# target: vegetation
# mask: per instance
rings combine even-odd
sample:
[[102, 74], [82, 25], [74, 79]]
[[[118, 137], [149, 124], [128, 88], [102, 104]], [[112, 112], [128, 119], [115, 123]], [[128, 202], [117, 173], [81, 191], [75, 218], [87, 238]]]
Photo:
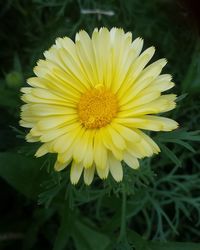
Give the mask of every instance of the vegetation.
[[[200, 250], [200, 227], [200, 167], [199, 156], [200, 150], [198, 144], [200, 140], [199, 126], [200, 120], [200, 81], [200, 46], [197, 26], [191, 23], [188, 10], [182, 1], [162, 0], [115, 0], [95, 1], [89, 0], [9, 0], [0, 2], [0, 40], [1, 46], [0, 97], [1, 123], [0, 138], [0, 195], [1, 199], [0, 214], [0, 249], [5, 250], [13, 249], [18, 250], [50, 249], [57, 250], [110, 250], [114, 249], [155, 250]], [[157, 48], [156, 58], [166, 57], [168, 61], [166, 72], [171, 72], [176, 83], [175, 91], [179, 96], [176, 110], [168, 114], [180, 123], [180, 128], [174, 132], [151, 133], [162, 151], [158, 156], [142, 160], [140, 169], [136, 171], [127, 169], [122, 184], [115, 183], [111, 177], [103, 182], [96, 178], [92, 185], [88, 187], [82, 182], [75, 186], [69, 183], [69, 173], [68, 169], [58, 173], [54, 172], [53, 167], [55, 156], [49, 155], [36, 160], [33, 156], [39, 145], [26, 143], [24, 139], [26, 131], [18, 126], [20, 112], [20, 88], [26, 85], [26, 79], [33, 74], [32, 69], [38, 59], [42, 57], [42, 53], [49, 48], [57, 37], [70, 36], [72, 39], [77, 31], [84, 29], [91, 33], [94, 28], [103, 26], [110, 27], [116, 26], [132, 32], [134, 37], [140, 36], [144, 38], [146, 47], [153, 45]]]

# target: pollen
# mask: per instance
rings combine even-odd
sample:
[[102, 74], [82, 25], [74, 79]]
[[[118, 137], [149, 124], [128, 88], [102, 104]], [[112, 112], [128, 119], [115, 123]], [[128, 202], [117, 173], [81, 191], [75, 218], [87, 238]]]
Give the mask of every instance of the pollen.
[[118, 105], [116, 96], [109, 90], [100, 85], [97, 86], [97, 87], [93, 89], [88, 91], [81, 96], [78, 106], [78, 112], [81, 124], [86, 128], [91, 129], [97, 129], [105, 126], [110, 123], [111, 123], [112, 119], [116, 116], [118, 108]]

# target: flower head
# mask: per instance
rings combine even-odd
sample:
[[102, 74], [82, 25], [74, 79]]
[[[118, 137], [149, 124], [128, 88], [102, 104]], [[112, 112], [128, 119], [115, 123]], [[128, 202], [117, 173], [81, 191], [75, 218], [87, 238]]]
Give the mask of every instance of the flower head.
[[42, 146], [36, 151], [36, 156], [39, 157], [49, 152], [57, 154], [57, 160], [55, 164], [55, 170], [59, 171], [71, 164], [70, 177], [73, 184], [77, 183], [83, 171], [84, 182], [89, 185], [93, 179], [95, 171], [101, 179], [108, 178], [109, 171], [116, 181], [121, 181], [123, 177], [122, 160], [131, 168], [137, 169], [139, 165], [138, 159], [151, 156], [160, 151], [156, 143], [141, 130], [162, 131], [169, 131], [177, 128], [177, 124], [174, 120], [155, 115], [174, 109], [176, 96], [172, 94], [160, 94], [174, 86], [170, 74], [161, 74], [162, 69], [166, 64], [166, 59], [161, 59], [147, 66], [155, 51], [154, 47], [150, 47], [141, 53], [144, 41], [139, 37], [133, 41], [131, 33], [124, 33], [123, 29], [112, 28], [109, 32], [107, 28], [95, 29], [91, 38], [84, 30], [77, 33], [75, 43], [67, 37], [57, 39], [54, 45], [44, 53], [45, 59], [39, 60], [34, 70], [36, 76], [28, 79], [29, 87], [22, 88], [23, 95], [22, 99], [26, 104], [22, 106], [21, 119], [20, 123], [22, 127], [31, 128], [26, 138], [28, 142], [42, 142]]

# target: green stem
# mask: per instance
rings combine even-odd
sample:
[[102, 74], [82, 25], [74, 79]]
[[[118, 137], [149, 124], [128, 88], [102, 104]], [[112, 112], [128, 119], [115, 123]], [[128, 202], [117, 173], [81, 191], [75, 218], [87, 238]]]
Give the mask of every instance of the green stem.
[[124, 184], [122, 184], [122, 205], [121, 220], [120, 232], [118, 240], [118, 242], [120, 242], [126, 239], [126, 198], [127, 200], [125, 188]]

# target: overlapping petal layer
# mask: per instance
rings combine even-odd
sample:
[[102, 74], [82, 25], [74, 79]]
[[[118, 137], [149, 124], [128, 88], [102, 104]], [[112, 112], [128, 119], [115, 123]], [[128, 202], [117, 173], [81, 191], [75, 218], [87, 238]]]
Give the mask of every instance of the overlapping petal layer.
[[80, 31], [76, 36], [75, 43], [67, 37], [57, 39], [55, 44], [49, 50], [44, 53], [45, 59], [39, 60], [34, 70], [36, 76], [28, 79], [29, 87], [22, 88], [22, 99], [26, 104], [22, 106], [20, 125], [30, 129], [26, 139], [30, 142], [42, 142], [42, 146], [36, 151], [36, 156], [39, 157], [47, 153], [57, 153], [57, 160], [55, 164], [55, 170], [60, 171], [71, 163], [70, 177], [73, 184], [78, 183], [82, 173], [85, 183], [89, 185], [92, 181], [96, 172], [102, 180], [106, 178], [110, 172], [116, 181], [121, 181], [123, 177], [122, 161], [126, 162], [131, 168], [135, 169], [139, 167], [138, 159], [156, 154], [160, 151], [155, 142], [141, 130], [162, 131], [169, 131], [175, 129], [178, 125], [174, 120], [156, 115], [174, 109], [176, 96], [172, 94], [162, 95], [162, 92], [171, 88], [175, 85], [171, 80], [171, 76], [167, 74], [160, 74], [166, 63], [166, 59], [161, 59], [147, 66], [155, 51], [154, 47], [150, 47], [141, 53], [144, 41], [139, 37], [133, 41], [131, 33], [126, 33], [121, 29], [114, 28], [110, 30], [102, 28], [95, 29], [91, 37], [84, 31]]

